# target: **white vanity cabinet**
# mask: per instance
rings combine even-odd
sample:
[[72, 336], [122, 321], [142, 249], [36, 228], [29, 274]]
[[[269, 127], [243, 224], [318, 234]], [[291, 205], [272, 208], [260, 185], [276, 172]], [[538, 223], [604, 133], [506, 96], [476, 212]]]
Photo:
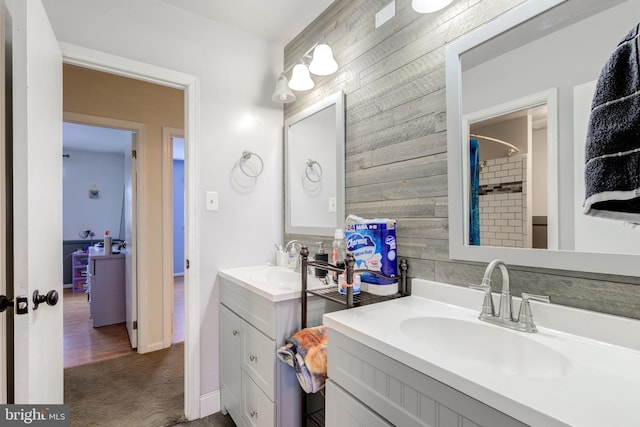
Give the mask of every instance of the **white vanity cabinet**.
[[[293, 368], [278, 359], [275, 351], [284, 344], [284, 340], [299, 329], [300, 321], [300, 298], [273, 301], [242, 286], [226, 275], [220, 274], [220, 368], [221, 408], [230, 413], [237, 426], [288, 426], [295, 427], [300, 426], [300, 400], [301, 390]], [[319, 324], [323, 313], [329, 309], [327, 303], [320, 299], [309, 299], [309, 324]]]
[[403, 426], [456, 427], [462, 426], [467, 427], [485, 426], [490, 427], [525, 427], [523, 423], [411, 368], [330, 328], [328, 344], [328, 375], [330, 379], [327, 385], [326, 408], [327, 425]]

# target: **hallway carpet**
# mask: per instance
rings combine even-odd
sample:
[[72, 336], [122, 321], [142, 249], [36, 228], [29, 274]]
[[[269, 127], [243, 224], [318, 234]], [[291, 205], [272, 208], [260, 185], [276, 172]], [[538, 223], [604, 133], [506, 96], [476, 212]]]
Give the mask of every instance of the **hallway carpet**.
[[64, 372], [64, 400], [70, 409], [70, 427], [119, 427], [123, 426], [158, 427], [174, 425], [183, 419], [184, 405], [184, 344], [179, 342], [167, 349], [145, 354], [134, 354], [92, 364], [68, 368]]

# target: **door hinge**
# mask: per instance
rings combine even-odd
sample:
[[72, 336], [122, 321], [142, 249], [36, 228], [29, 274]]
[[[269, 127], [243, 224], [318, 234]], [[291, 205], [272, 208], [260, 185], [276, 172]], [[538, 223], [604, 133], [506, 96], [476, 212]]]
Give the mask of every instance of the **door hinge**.
[[132, 157], [133, 159], [137, 159], [137, 152], [136, 150], [132, 150]]
[[186, 266], [186, 269], [189, 269], [190, 265], [189, 259], [186, 259], [186, 264], [185, 262]]
[[133, 321], [133, 329], [136, 330], [138, 329], [138, 323], [137, 321]]

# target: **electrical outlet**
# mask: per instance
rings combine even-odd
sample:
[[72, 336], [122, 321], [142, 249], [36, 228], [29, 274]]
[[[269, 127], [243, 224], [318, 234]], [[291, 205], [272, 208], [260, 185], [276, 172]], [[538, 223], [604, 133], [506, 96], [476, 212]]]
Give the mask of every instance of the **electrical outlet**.
[[393, 0], [387, 5], [378, 12], [376, 13], [375, 18], [375, 28], [377, 28], [395, 16], [395, 0]]

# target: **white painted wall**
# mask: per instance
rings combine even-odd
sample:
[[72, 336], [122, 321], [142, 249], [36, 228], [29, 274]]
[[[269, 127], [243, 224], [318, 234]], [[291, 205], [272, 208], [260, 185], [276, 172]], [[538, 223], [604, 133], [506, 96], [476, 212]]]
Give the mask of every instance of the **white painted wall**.
[[[203, 264], [191, 266], [197, 268], [202, 283], [189, 284], [200, 288], [201, 299], [198, 314], [201, 324], [201, 395], [214, 392], [219, 389], [218, 354], [218, 304], [217, 271], [222, 268], [264, 263], [272, 257], [273, 243], [281, 241], [283, 232], [282, 191], [282, 131], [283, 115], [282, 106], [270, 101], [276, 80], [282, 69], [284, 47], [154, 0], [111, 0], [107, 2], [100, 0], [42, 0], [58, 40], [194, 75], [200, 79], [200, 115], [198, 119], [198, 193], [204, 198], [205, 190], [219, 191], [220, 212], [197, 212], [199, 258]], [[243, 150], [252, 150], [264, 159], [264, 170], [251, 188], [235, 189], [232, 184], [231, 174]]]
[[[122, 209], [124, 185], [123, 154], [73, 150], [64, 149], [64, 153], [69, 154], [70, 158], [63, 158], [63, 240], [78, 240], [80, 231], [90, 229], [96, 234], [94, 241], [102, 240], [105, 230], [109, 230], [112, 238], [120, 238], [119, 234]], [[88, 193], [94, 185], [100, 192], [100, 199], [90, 199]]]

